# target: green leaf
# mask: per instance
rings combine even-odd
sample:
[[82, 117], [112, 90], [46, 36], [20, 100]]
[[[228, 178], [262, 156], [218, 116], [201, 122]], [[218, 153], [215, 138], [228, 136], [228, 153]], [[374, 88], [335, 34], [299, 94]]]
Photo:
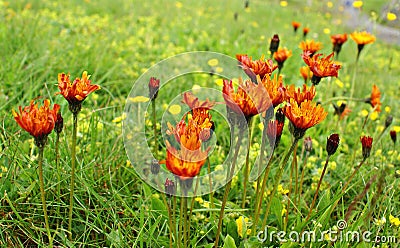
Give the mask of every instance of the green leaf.
[[225, 239], [224, 241], [224, 245], [223, 248], [235, 248], [237, 247], [233, 238], [228, 234]]

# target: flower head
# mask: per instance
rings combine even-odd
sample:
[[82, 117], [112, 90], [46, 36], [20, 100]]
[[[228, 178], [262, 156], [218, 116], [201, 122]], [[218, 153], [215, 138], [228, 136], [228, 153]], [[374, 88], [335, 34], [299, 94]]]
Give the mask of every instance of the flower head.
[[350, 34], [351, 39], [353, 39], [357, 44], [358, 45], [364, 45], [372, 43], [376, 40], [375, 36], [365, 31], [361, 32], [354, 32]]
[[370, 152], [372, 148], [373, 138], [369, 136], [362, 136], [360, 139], [360, 140], [362, 144], [362, 150], [363, 158], [365, 159], [369, 157], [370, 156]]
[[274, 54], [278, 49], [280, 41], [278, 34], [274, 34], [273, 38], [271, 40], [269, 50], [272, 53], [270, 54]]
[[244, 71], [250, 78], [253, 82], [256, 82], [256, 76], [258, 75], [262, 79], [265, 75], [269, 74], [270, 75], [278, 66], [273, 64], [273, 61], [270, 59], [265, 60], [264, 56], [263, 56], [258, 60], [252, 60], [252, 58], [247, 55], [239, 54], [237, 54], [236, 57]]
[[316, 52], [321, 49], [322, 49], [322, 43], [320, 42], [316, 42], [313, 40], [305, 40], [307, 41], [302, 41], [299, 46], [299, 48], [303, 50], [303, 52], [305, 52], [307, 51], [311, 53], [309, 55], [311, 56]]
[[397, 137], [397, 132], [395, 130], [391, 130], [390, 132], [390, 136], [394, 144], [396, 143]]
[[300, 68], [300, 73], [303, 78], [305, 82], [306, 83], [308, 79], [311, 79], [313, 75], [313, 74], [310, 70], [308, 66], [304, 66]]
[[59, 104], [54, 104], [53, 109], [50, 109], [50, 100], [46, 99], [41, 107], [40, 107], [31, 100], [30, 105], [23, 108], [20, 105], [19, 110], [19, 114], [13, 110], [13, 115], [15, 120], [19, 126], [31, 134], [35, 138], [35, 142], [37, 146], [41, 147], [45, 145], [47, 137], [51, 132], [54, 128], [57, 120], [57, 114], [60, 108]]
[[331, 36], [331, 40], [333, 45], [333, 52], [334, 52], [338, 55], [340, 53], [342, 46], [347, 40], [347, 34], [336, 34]]
[[284, 101], [285, 97], [285, 89], [283, 86], [283, 81], [282, 76], [279, 76], [279, 79], [276, 73], [272, 79], [271, 76], [267, 75], [261, 82], [261, 84], [266, 88], [269, 97], [274, 108], [280, 104]]
[[288, 58], [292, 56], [292, 51], [291, 51], [286, 48], [279, 48], [273, 55], [273, 56], [275, 60], [278, 64], [278, 68], [279, 70], [282, 69], [284, 63]]
[[158, 92], [160, 85], [160, 79], [154, 78], [156, 77], [151, 77], [149, 81], [148, 88], [149, 86], [149, 97], [150, 99], [154, 99], [157, 98]]
[[303, 30], [303, 37], [305, 38], [309, 32], [311, 30], [307, 27], [304, 27]]
[[292, 21], [292, 26], [294, 30], [294, 32], [297, 32], [297, 30], [300, 26], [302, 24], [298, 23], [300, 22]]
[[340, 139], [338, 134], [332, 134], [327, 138], [327, 142], [326, 149], [329, 156], [334, 154], [336, 151], [339, 145]]
[[348, 115], [351, 111], [347, 106], [345, 103], [341, 103], [340, 106], [337, 106], [337, 105], [333, 103], [333, 106], [335, 110], [334, 114], [339, 116], [339, 120], [345, 119], [343, 118]]
[[380, 102], [381, 93], [379, 89], [376, 85], [373, 85], [371, 95], [366, 101], [368, 103], [373, 107], [376, 112], [381, 112], [381, 100]]
[[284, 111], [285, 115], [290, 121], [294, 129], [292, 133], [296, 138], [300, 138], [304, 136], [306, 129], [310, 128], [323, 121], [326, 117], [328, 113], [324, 110], [322, 106], [318, 105], [311, 101], [306, 100], [299, 104], [293, 99], [290, 99], [289, 103], [285, 106]]
[[290, 85], [286, 87], [286, 92], [285, 90], [286, 98], [287, 100], [292, 99], [296, 101], [298, 105], [299, 105], [306, 100], [311, 101], [313, 100], [316, 94], [316, 90], [314, 85], [313, 85], [310, 87], [309, 87], [305, 84], [304, 83], [302, 89], [300, 88], [296, 88], [295, 85]]
[[272, 104], [268, 96], [266, 89], [262, 83], [256, 84], [249, 80], [245, 80], [244, 83], [240, 77], [239, 80], [239, 85], [236, 93], [233, 86], [232, 81], [224, 80], [223, 91], [223, 96], [226, 103], [229, 108], [234, 112], [238, 114], [243, 114], [247, 118], [251, 117], [267, 110]]
[[338, 75], [338, 71], [341, 67], [341, 65], [337, 64], [332, 60], [330, 59], [333, 57], [334, 53], [322, 58], [318, 58], [323, 55], [321, 54], [317, 54], [311, 57], [309, 52], [303, 52], [302, 57], [304, 61], [309, 67], [310, 69], [313, 73], [312, 81], [314, 85], [317, 85], [321, 79], [321, 78], [330, 76], [334, 76], [337, 77]]

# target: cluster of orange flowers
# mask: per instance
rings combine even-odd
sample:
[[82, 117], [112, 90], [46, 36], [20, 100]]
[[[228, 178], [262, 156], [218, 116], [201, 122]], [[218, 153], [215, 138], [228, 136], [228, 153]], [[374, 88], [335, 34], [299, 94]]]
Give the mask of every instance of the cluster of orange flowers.
[[[46, 142], [47, 136], [52, 132], [58, 119], [62, 118], [59, 113], [60, 107], [58, 104], [54, 104], [53, 110], [50, 107], [50, 101], [45, 98], [43, 106], [40, 107], [32, 100], [29, 106], [23, 108], [19, 106], [19, 113], [13, 111], [14, 118], [19, 125], [33, 136], [37, 145], [42, 147]], [[84, 71], [81, 78], [77, 78], [71, 83], [68, 75], [64, 73], [60, 73], [58, 76], [58, 86], [61, 91], [55, 94], [61, 94], [68, 101], [70, 110], [73, 112], [79, 112], [81, 108], [81, 104], [89, 94], [101, 87], [97, 85], [92, 85], [89, 79], [90, 75], [88, 75], [86, 71]]]

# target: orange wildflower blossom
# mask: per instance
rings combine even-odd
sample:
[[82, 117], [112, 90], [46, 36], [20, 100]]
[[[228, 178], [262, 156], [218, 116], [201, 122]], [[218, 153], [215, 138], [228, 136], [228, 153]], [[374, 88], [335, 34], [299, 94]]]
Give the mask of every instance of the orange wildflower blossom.
[[207, 99], [205, 101], [201, 101], [195, 96], [190, 92], [186, 92], [183, 94], [183, 98], [182, 102], [188, 105], [192, 110], [198, 108], [207, 109], [207, 110], [212, 108], [215, 104], [216, 103]]
[[201, 150], [202, 141], [200, 138], [202, 132], [206, 127], [210, 128], [212, 123], [207, 120], [200, 126], [198, 125], [197, 120], [190, 116], [188, 116], [188, 125], [183, 119], [178, 123], [175, 128], [170, 129], [166, 134], [174, 134], [179, 144], [179, 149], [175, 148], [166, 140], [167, 149], [166, 168], [183, 180], [196, 176], [205, 162], [209, 148], [204, 151]]
[[306, 37], [310, 30], [308, 27], [304, 27], [303, 30], [303, 38], [307, 38]]
[[279, 76], [279, 79], [276, 73], [272, 79], [271, 76], [267, 75], [261, 82], [262, 86], [263, 84], [266, 90], [267, 90], [268, 94], [269, 97], [273, 107], [277, 106], [283, 102], [285, 98], [285, 89], [283, 86], [283, 81], [282, 76]]
[[381, 100], [380, 102], [381, 93], [379, 89], [376, 85], [373, 85], [371, 95], [366, 101], [366, 103], [368, 103], [373, 107], [376, 112], [381, 112]]
[[297, 140], [303, 137], [306, 131], [306, 130], [323, 121], [326, 117], [328, 113], [324, 109], [321, 105], [317, 105], [314, 102], [306, 100], [299, 105], [294, 99], [290, 99], [289, 103], [285, 106], [284, 111], [285, 115], [290, 121], [293, 128], [291, 131], [293, 135]]
[[303, 52], [302, 57], [304, 61], [309, 67], [310, 69], [313, 73], [311, 80], [314, 85], [318, 85], [320, 81], [323, 77], [333, 76], [337, 77], [338, 75], [338, 71], [341, 67], [342, 66], [336, 63], [332, 60], [331, 59], [334, 55], [333, 51], [330, 55], [322, 58], [318, 58], [323, 55], [321, 54], [317, 54], [311, 57], [310, 56], [310, 52], [305, 51], [307, 52]]
[[350, 34], [351, 39], [352, 39], [357, 43], [357, 47], [358, 49], [356, 61], [358, 61], [359, 57], [360, 54], [366, 44], [374, 43], [373, 42], [377, 39], [373, 35], [365, 31], [361, 32], [354, 32]]
[[60, 108], [59, 104], [54, 104], [53, 109], [50, 109], [50, 102], [47, 98], [44, 102], [43, 106], [39, 107], [37, 103], [36, 105], [33, 100], [30, 103], [30, 105], [23, 108], [20, 105], [19, 110], [19, 114], [13, 110], [13, 115], [15, 120], [19, 126], [28, 132], [33, 136], [35, 140], [35, 144], [39, 147], [43, 147], [46, 143], [47, 137], [52, 131], [54, 129], [57, 118], [57, 114]]
[[256, 82], [256, 76], [259, 75], [261, 79], [267, 74], [271, 75], [272, 73], [278, 66], [273, 64], [273, 61], [270, 59], [265, 59], [264, 55], [263, 54], [259, 60], [252, 60], [252, 58], [247, 55], [241, 54], [237, 54], [236, 57], [244, 71], [250, 78], [253, 82]]
[[339, 116], [339, 120], [345, 119], [343, 118], [348, 115], [351, 111], [347, 106], [345, 103], [341, 103], [340, 106], [338, 106], [334, 103], [332, 103], [335, 110], [334, 114]]
[[306, 83], [305, 85], [304, 83], [302, 88], [303, 89], [299, 88], [296, 89], [295, 85], [290, 85], [286, 87], [285, 96], [286, 94], [286, 99], [288, 99], [288, 101], [291, 99], [295, 100], [297, 103], [299, 105], [306, 100], [311, 101], [313, 100], [316, 94], [316, 90], [314, 85], [310, 86], [312, 87], [307, 87]]
[[259, 83], [259, 84], [254, 83], [249, 80], [245, 80], [244, 83], [240, 77], [239, 79], [239, 85], [236, 93], [232, 83], [232, 81], [224, 80], [223, 91], [223, 96], [228, 108], [237, 114], [243, 114], [248, 121], [252, 116], [253, 116], [265, 111], [270, 107], [272, 103], [268, 96], [267, 92], [263, 84]]
[[62, 94], [64, 98], [69, 102], [69, 108], [74, 114], [79, 112], [81, 109], [81, 104], [89, 94], [101, 88], [100, 86], [91, 84], [90, 75], [87, 74], [87, 71], [83, 71], [82, 78], [77, 78], [71, 83], [69, 74], [62, 73], [58, 74], [58, 86], [61, 91], [57, 94]]
[[294, 30], [295, 34], [296, 33], [298, 29], [301, 25], [301, 23], [294, 21], [292, 21], [292, 26]]
[[342, 46], [347, 40], [347, 34], [336, 34], [331, 36], [331, 41], [333, 45], [333, 52], [335, 52], [337, 56], [338, 56], [341, 50]]
[[305, 66], [300, 68], [300, 73], [303, 78], [305, 83], [307, 83], [307, 80], [310, 79], [312, 79], [310, 78], [314, 75], [313, 74], [310, 70], [308, 66]]
[[277, 61], [278, 65], [278, 70], [281, 70], [285, 61], [290, 57], [292, 56], [292, 51], [291, 51], [286, 48], [278, 48], [278, 50], [274, 53], [273, 58], [274, 56], [275, 61]]
[[322, 49], [322, 43], [320, 42], [316, 42], [313, 40], [305, 40], [307, 41], [302, 41], [299, 46], [299, 48], [303, 50], [303, 52], [310, 52], [309, 56], [311, 57], [312, 56], [319, 50]]

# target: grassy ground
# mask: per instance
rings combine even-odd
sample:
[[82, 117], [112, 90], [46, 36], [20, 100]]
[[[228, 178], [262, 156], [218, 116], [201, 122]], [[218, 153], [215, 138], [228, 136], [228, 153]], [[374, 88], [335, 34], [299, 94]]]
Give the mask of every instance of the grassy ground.
[[[282, 44], [293, 51], [282, 72], [285, 84], [303, 85], [298, 69], [305, 64], [301, 59], [298, 44], [302, 39], [301, 30], [295, 35], [290, 24], [295, 19], [311, 29], [307, 37], [323, 42], [322, 53], [327, 54], [332, 50], [329, 34], [353, 32], [342, 26], [342, 16], [333, 15], [326, 3], [313, 1], [311, 7], [297, 1], [284, 7], [279, 1], [250, 1], [249, 8], [245, 9], [243, 1], [168, 1], [164, 0], [144, 1], [105, 0], [69, 1], [0, 1], [0, 49], [2, 53], [0, 67], [0, 168], [0, 245], [11, 247], [43, 246], [47, 242], [36, 171], [37, 163], [37, 151], [29, 134], [19, 128], [13, 119], [11, 110], [28, 104], [30, 100], [40, 96], [59, 104], [65, 121], [65, 129], [61, 137], [61, 163], [58, 169], [54, 163], [55, 136], [51, 134], [45, 152], [44, 176], [47, 201], [54, 243], [62, 246], [167, 247], [169, 243], [166, 208], [159, 193], [140, 180], [125, 152], [122, 134], [123, 111], [126, 99], [134, 83], [148, 68], [165, 58], [187, 51], [214, 51], [234, 57], [236, 53], [246, 53], [257, 58], [268, 53], [269, 39], [278, 32]], [[379, 140], [387, 115], [393, 115], [394, 121], [390, 128], [399, 131], [400, 49], [378, 41], [365, 47], [361, 55], [356, 76], [355, 69], [356, 44], [350, 39], [344, 45], [339, 59], [343, 66], [337, 79], [324, 79], [317, 89], [317, 99], [324, 103], [334, 96], [349, 96], [352, 80], [356, 83], [354, 97], [368, 98], [373, 84], [377, 84], [382, 93], [382, 113], [375, 115], [368, 104], [350, 102], [351, 114], [339, 122], [330, 103], [323, 106], [330, 113], [324, 122], [306, 133], [312, 137], [314, 147], [306, 165], [305, 185], [301, 204], [290, 208], [287, 216], [281, 213], [288, 201], [283, 189], [289, 189], [289, 170], [285, 171], [282, 181], [283, 193], [276, 194], [272, 214], [267, 224], [275, 230], [288, 230], [304, 223], [306, 210], [311, 202], [326, 154], [325, 149], [326, 136], [334, 132], [340, 133], [341, 142], [338, 152], [332, 157], [317, 204], [318, 213], [308, 225], [307, 230], [326, 230], [335, 226], [337, 221], [344, 218], [352, 201], [361, 196], [348, 222], [348, 230], [373, 232], [373, 236], [395, 236], [399, 240], [399, 226], [390, 222], [389, 216], [399, 217], [399, 171], [400, 157], [398, 146], [394, 147], [387, 130]], [[103, 88], [88, 97], [79, 116], [78, 145], [78, 160], [72, 242], [68, 241], [66, 232], [69, 199], [70, 147], [72, 127], [72, 117], [68, 110], [68, 104], [57, 92], [57, 74], [61, 72], [71, 73], [72, 77], [80, 76], [83, 70], [88, 70], [94, 82]], [[241, 208], [242, 176], [241, 172], [235, 178], [224, 223], [221, 245], [226, 240], [226, 247], [235, 247], [228, 241], [230, 236], [238, 247], [280, 246], [277, 241], [260, 244], [255, 235], [239, 235], [236, 220], [242, 215], [251, 226], [254, 189], [249, 186], [246, 209]], [[211, 247], [215, 238], [216, 226], [208, 204], [209, 197], [205, 195], [195, 200], [191, 223], [190, 242], [193, 247]], [[172, 99], [195, 84], [220, 89], [216, 75], [187, 75], [176, 79], [173, 86], [166, 86], [160, 93], [157, 113], [160, 119]], [[361, 159], [361, 147], [359, 139], [360, 135], [370, 135], [375, 138], [371, 158], [361, 167], [346, 195], [340, 196], [340, 189]], [[226, 149], [229, 145], [229, 135], [223, 126], [217, 127], [219, 153], [210, 154], [214, 169], [226, 155]], [[280, 244], [289, 247], [323, 247], [331, 244], [328, 239], [313, 244], [288, 242]], [[373, 247], [375, 243], [335, 242], [335, 247]], [[290, 143], [290, 135], [286, 127], [278, 153], [284, 153]], [[260, 131], [256, 125], [251, 161], [254, 161], [260, 140]], [[378, 175], [364, 196], [360, 195], [373, 175]], [[223, 193], [222, 189], [214, 193], [218, 210]], [[338, 206], [331, 215], [326, 211], [339, 198]], [[161, 149], [155, 156], [164, 160], [165, 149]], [[386, 247], [395, 247], [394, 242]], [[366, 124], [362, 127], [368, 113]]]

